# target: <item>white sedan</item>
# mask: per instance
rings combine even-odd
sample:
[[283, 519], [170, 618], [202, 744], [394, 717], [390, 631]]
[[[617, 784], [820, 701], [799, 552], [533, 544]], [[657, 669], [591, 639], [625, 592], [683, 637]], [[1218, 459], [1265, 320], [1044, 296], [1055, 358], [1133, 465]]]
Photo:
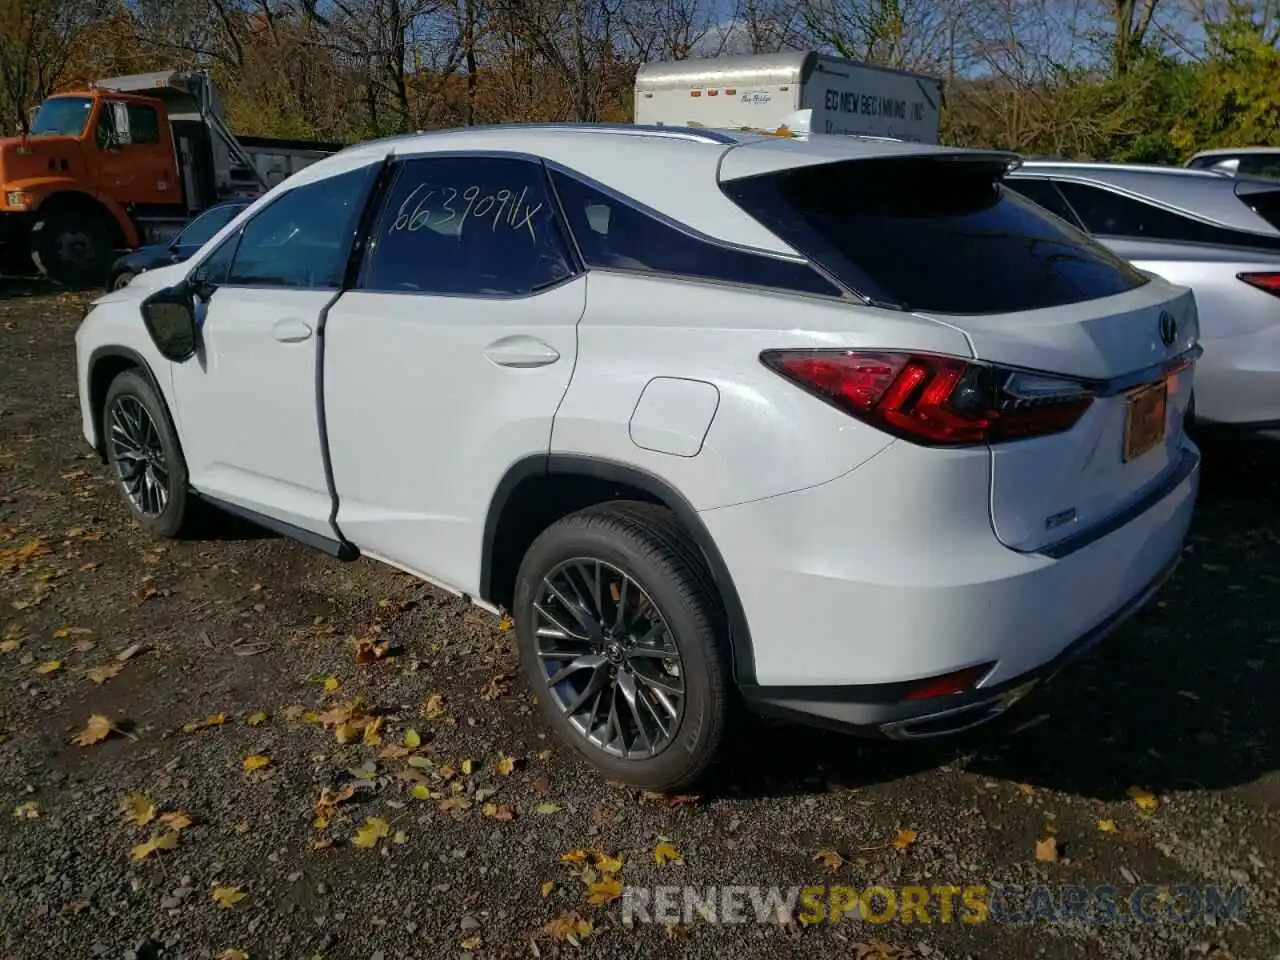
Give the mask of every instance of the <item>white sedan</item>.
[[374, 557], [513, 617], [524, 673], [551, 727], [610, 777], [654, 789], [678, 789], [699, 777], [717, 753], [739, 699], [758, 710], [900, 739], [945, 734], [991, 719], [1134, 611], [1159, 587], [1179, 555], [1197, 494], [1199, 454], [1181, 429], [1199, 346], [1196, 308], [1190, 292], [1144, 275], [1001, 185], [1018, 160], [1007, 154], [838, 137], [785, 138], [688, 129], [559, 125], [476, 129], [404, 137], [352, 147], [293, 176], [232, 221], [187, 263], [147, 273], [93, 305], [76, 336], [84, 436], [113, 468], [134, 518], [159, 536], [175, 535], [202, 502], [241, 515], [344, 559]]

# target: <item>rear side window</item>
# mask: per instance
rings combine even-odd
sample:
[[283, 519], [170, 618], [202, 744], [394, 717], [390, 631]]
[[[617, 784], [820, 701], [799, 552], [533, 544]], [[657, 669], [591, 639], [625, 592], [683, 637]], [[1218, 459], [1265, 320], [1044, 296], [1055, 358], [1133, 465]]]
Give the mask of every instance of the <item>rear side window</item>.
[[[1059, 180], [1058, 186], [1079, 217], [1086, 229], [1097, 235], [1164, 241], [1226, 245], [1274, 249], [1280, 248], [1280, 237], [1271, 237], [1219, 227], [1172, 212], [1104, 188]], [[1233, 182], [1224, 178], [1222, 182], [1223, 189], [1234, 189]]]
[[808, 265], [733, 249], [698, 237], [641, 209], [638, 205], [624, 201], [560, 171], [553, 171], [552, 177], [564, 214], [587, 266], [727, 282], [838, 297], [842, 292]]
[[1242, 156], [1239, 161], [1237, 172], [1241, 175], [1280, 178], [1280, 153], [1273, 154], [1253, 154]]
[[1006, 180], [1005, 186], [1073, 225], [1080, 226], [1075, 215], [1052, 181], [1019, 177]]
[[573, 274], [542, 164], [523, 159], [495, 157], [427, 157], [404, 161], [389, 192], [368, 249], [359, 287], [367, 290], [481, 297], [524, 296], [555, 285]]
[[1110, 296], [1147, 283], [1143, 275], [1081, 232], [1000, 185], [1003, 163], [929, 158], [891, 158], [818, 165], [728, 182], [724, 191], [758, 220], [871, 301], [904, 309], [964, 314], [988, 314], [1043, 308]]
[[204, 244], [245, 208], [240, 205], [227, 204], [210, 210], [200, 215], [184, 228], [175, 240], [175, 246], [199, 246]]

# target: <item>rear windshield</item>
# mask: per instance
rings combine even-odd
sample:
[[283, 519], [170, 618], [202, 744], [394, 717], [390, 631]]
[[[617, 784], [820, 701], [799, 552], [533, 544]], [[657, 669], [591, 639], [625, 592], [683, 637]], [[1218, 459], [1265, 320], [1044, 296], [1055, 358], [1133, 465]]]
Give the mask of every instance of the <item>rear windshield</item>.
[[1146, 277], [1080, 231], [999, 184], [1003, 163], [935, 158], [887, 158], [818, 165], [724, 183], [727, 195], [764, 225], [855, 291], [875, 302], [905, 309], [960, 314], [989, 314], [1045, 308], [1115, 295], [1147, 283]]

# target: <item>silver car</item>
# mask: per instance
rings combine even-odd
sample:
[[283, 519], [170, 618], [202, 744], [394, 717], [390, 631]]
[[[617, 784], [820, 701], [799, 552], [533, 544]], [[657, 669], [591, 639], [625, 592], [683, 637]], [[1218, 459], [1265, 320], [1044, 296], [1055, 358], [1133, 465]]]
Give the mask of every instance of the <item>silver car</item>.
[[1187, 168], [1208, 170], [1232, 176], [1263, 176], [1280, 178], [1280, 147], [1242, 147], [1201, 151], [1190, 158], [1185, 164]]
[[1280, 181], [1259, 178], [1229, 177], [1207, 171], [1179, 168], [1061, 161], [1028, 161], [1007, 177], [1006, 185], [1087, 232], [1140, 269], [1193, 289], [1198, 304], [1204, 353], [1196, 369], [1193, 402], [1194, 417], [1207, 424], [1270, 430], [1280, 429]]

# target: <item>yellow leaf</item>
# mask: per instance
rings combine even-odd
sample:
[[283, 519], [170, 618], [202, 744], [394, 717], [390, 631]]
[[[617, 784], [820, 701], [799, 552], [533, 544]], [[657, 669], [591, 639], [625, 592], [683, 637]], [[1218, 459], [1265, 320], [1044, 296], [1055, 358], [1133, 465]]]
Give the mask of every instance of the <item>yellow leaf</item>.
[[431, 694], [426, 701], [423, 710], [424, 715], [429, 719], [434, 719], [443, 715], [444, 711], [444, 698], [439, 694]]
[[555, 890], [557, 885], [554, 880], [548, 880], [543, 883], [540, 888], [542, 897], [546, 897]]
[[384, 819], [378, 818], [367, 818], [364, 825], [358, 829], [351, 842], [353, 846], [364, 848], [371, 848], [377, 845], [378, 840], [387, 837], [390, 832], [388, 823]]
[[265, 722], [268, 718], [267, 713], [260, 711], [251, 714], [245, 719], [248, 726], [255, 727]]
[[191, 721], [183, 725], [182, 732], [187, 733], [191, 733], [208, 727], [224, 725], [227, 717], [224, 713], [220, 713], [209, 716], [202, 720]]
[[538, 814], [545, 815], [554, 814], [560, 812], [562, 808], [558, 804], [546, 802], [538, 804], [534, 809]]
[[464, 938], [460, 941], [460, 945], [464, 950], [473, 951], [477, 949], [483, 945], [483, 941], [481, 935], [477, 933]]
[[20, 639], [10, 638], [0, 641], [0, 653], [9, 653], [17, 651], [21, 646], [22, 641]]
[[243, 769], [246, 774], [259, 770], [268, 766], [271, 762], [269, 757], [262, 755], [248, 755], [243, 762]]
[[106, 739], [113, 732], [119, 732], [109, 718], [103, 715], [94, 714], [90, 716], [84, 729], [72, 737], [72, 742], [77, 745], [83, 747], [94, 745]]
[[592, 924], [575, 913], [571, 912], [550, 921], [542, 927], [540, 932], [553, 940], [564, 941], [577, 945], [577, 941], [590, 935], [593, 929]]
[[250, 960], [250, 955], [242, 950], [231, 948], [227, 948], [219, 954], [216, 960]]
[[507, 776], [511, 774], [516, 769], [516, 762], [514, 758], [509, 756], [504, 756], [499, 759], [496, 765], [496, 770], [500, 775]]
[[1097, 821], [1097, 827], [1100, 832], [1114, 832], [1117, 828], [1115, 821], [1110, 819], [1101, 819]]
[[1035, 857], [1037, 861], [1052, 862], [1056, 862], [1059, 858], [1059, 851], [1058, 842], [1055, 837], [1049, 836], [1044, 839], [1037, 841], [1035, 847]]
[[212, 889], [211, 898], [220, 908], [230, 908], [245, 898], [245, 894], [236, 887], [230, 886], [216, 886]]
[[124, 668], [124, 664], [120, 663], [105, 663], [90, 668], [85, 671], [85, 676], [90, 680], [96, 683], [101, 684], [116, 677]]
[[472, 760], [468, 759], [464, 759], [461, 764], [462, 773], [465, 775], [469, 775], [473, 772], [474, 764]]
[[51, 660], [42, 663], [35, 668], [35, 672], [40, 675], [45, 676], [52, 675], [62, 668], [61, 660]]
[[136, 846], [131, 850], [130, 856], [131, 860], [138, 861], [146, 858], [152, 854], [162, 850], [172, 850], [176, 848], [179, 834], [175, 831], [168, 831], [156, 834], [143, 843]]
[[499, 621], [498, 628], [500, 632], [508, 632], [513, 628], [514, 624], [512, 618], [508, 615], [504, 614]]
[[588, 902], [595, 905], [604, 905], [620, 898], [622, 893], [622, 882], [614, 877], [607, 877], [588, 885]]
[[1034, 789], [1031, 785], [1024, 783], [1017, 784], [1017, 789], [1023, 794], [1027, 796], [1032, 796], [1034, 793]]
[[340, 744], [347, 744], [361, 735], [361, 728], [356, 725], [348, 723], [339, 723], [334, 728], [336, 741]]
[[490, 802], [485, 804], [482, 809], [483, 815], [501, 821], [510, 821], [515, 819], [515, 809], [511, 805], [505, 804], [498, 804]]
[[660, 842], [654, 847], [653, 854], [656, 864], [663, 865], [670, 863], [683, 864], [683, 859], [677, 848], [672, 844], [668, 842]]
[[421, 746], [421, 738], [416, 730], [410, 728], [405, 731], [403, 741], [403, 745], [411, 749], [415, 749]]
[[38, 804], [34, 801], [26, 801], [15, 807], [13, 812], [15, 817], [21, 820], [31, 820], [38, 819], [40, 815]]
[[179, 810], [165, 813], [160, 815], [159, 821], [173, 831], [179, 831], [191, 826], [194, 821], [191, 816], [184, 811]]
[[381, 733], [381, 729], [385, 721], [385, 717], [377, 717], [365, 726], [363, 732], [363, 740], [366, 746], [379, 746], [382, 744]]
[[904, 829], [898, 831], [892, 842], [892, 846], [899, 851], [905, 851], [915, 843], [917, 839], [917, 832], [909, 829]]
[[431, 794], [429, 788], [424, 784], [415, 784], [410, 791], [413, 798], [424, 801], [430, 798]]
[[392, 842], [398, 845], [405, 845], [408, 841], [407, 833], [403, 830], [399, 830], [392, 836]]
[[1158, 800], [1153, 794], [1142, 788], [1136, 786], [1132, 786], [1127, 790], [1127, 795], [1132, 798], [1139, 809], [1143, 811], [1154, 811], [1158, 806]]
[[461, 812], [470, 808], [472, 804], [468, 799], [459, 795], [454, 795], [445, 799], [438, 805], [438, 809], [442, 812]]
[[145, 825], [155, 819], [156, 813], [154, 802], [141, 793], [133, 793], [123, 799], [120, 806], [120, 811], [128, 819], [137, 825]]
[[327, 692], [331, 693], [337, 691], [341, 686], [341, 681], [338, 677], [329, 676], [323, 682], [323, 689]]

